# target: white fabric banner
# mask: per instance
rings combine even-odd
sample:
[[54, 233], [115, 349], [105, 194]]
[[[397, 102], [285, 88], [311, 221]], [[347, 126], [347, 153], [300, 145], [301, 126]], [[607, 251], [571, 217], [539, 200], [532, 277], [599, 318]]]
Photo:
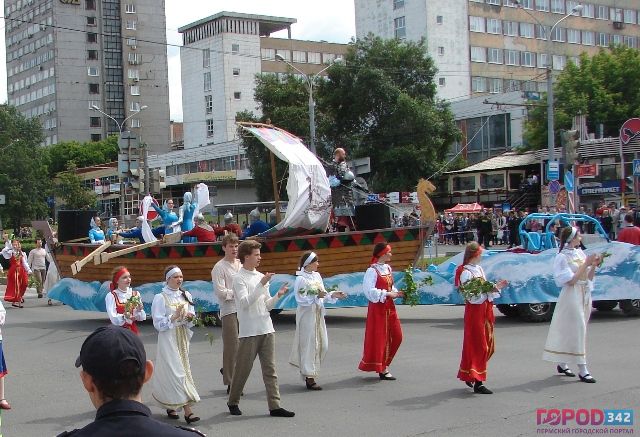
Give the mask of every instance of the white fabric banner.
[[149, 195], [144, 197], [142, 204], [142, 216], [144, 219], [141, 224], [141, 230], [144, 241], [147, 242], [156, 241], [157, 239], [153, 234], [150, 226], [148, 221], [146, 218], [148, 214], [151, 207], [151, 203], [153, 202], [153, 198]]
[[202, 209], [210, 204], [210, 199], [209, 190], [207, 185], [203, 183], [199, 183], [196, 187], [196, 207], [193, 218], [195, 219], [200, 211]]

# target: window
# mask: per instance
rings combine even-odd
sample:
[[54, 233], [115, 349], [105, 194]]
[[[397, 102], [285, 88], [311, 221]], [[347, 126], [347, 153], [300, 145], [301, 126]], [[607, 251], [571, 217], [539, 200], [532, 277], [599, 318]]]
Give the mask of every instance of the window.
[[135, 20], [127, 20], [126, 23], [126, 29], [129, 30], [136, 30], [137, 26], [137, 21]]
[[131, 48], [135, 49], [137, 45], [137, 39], [134, 37], [128, 37], [127, 39], [126, 37], [126, 42], [127, 46], [131, 47]]
[[608, 47], [609, 45], [609, 35], [605, 33], [598, 33], [598, 46], [604, 47]]
[[533, 92], [537, 91], [537, 86], [536, 82], [532, 81], [524, 81], [522, 84], [523, 91], [526, 91]]
[[613, 7], [609, 9], [609, 13], [611, 21], [618, 22], [622, 22], [623, 17], [622, 10], [621, 8], [613, 8]]
[[484, 17], [471, 16], [469, 17], [469, 21], [470, 31], [473, 32], [485, 32], [485, 21]]
[[591, 46], [595, 45], [595, 33], [592, 31], [582, 31], [582, 44]]
[[472, 92], [486, 92], [486, 78], [482, 77], [472, 77]]
[[102, 140], [102, 138], [101, 134], [91, 134], [91, 136], [90, 137], [92, 142], [97, 142]]
[[508, 65], [512, 65], [516, 66], [519, 65], [520, 52], [516, 50], [505, 50], [505, 64]]
[[140, 56], [136, 53], [128, 53], [128, 58], [129, 64], [134, 65], [136, 65], [140, 63]]
[[488, 61], [489, 63], [498, 64], [502, 64], [503, 62], [503, 53], [502, 49], [494, 48], [489, 48], [488, 51]]
[[624, 12], [624, 21], [625, 23], [634, 24], [636, 23], [636, 12], [633, 10], [629, 10], [625, 9]]
[[204, 91], [207, 92], [207, 91], [211, 91], [211, 73], [209, 72], [205, 72], [203, 76]]
[[611, 44], [614, 45], [619, 45], [623, 42], [622, 41], [621, 35], [615, 34], [613, 35], [611, 35]]
[[404, 0], [393, 0], [393, 9], [395, 10], [404, 7]]
[[634, 36], [625, 36], [627, 35], [623, 36], [623, 43], [630, 48], [637, 48], [638, 43], [637, 42], [637, 38]]
[[94, 33], [90, 32], [86, 34], [88, 43], [97, 43], [97, 33]]
[[521, 53], [521, 65], [524, 67], [535, 67], [536, 65], [536, 60], [535, 53], [531, 52], [527, 52], [525, 51]]
[[565, 11], [564, 6], [564, 1], [566, 0], [551, 0], [551, 12], [554, 13], [560, 13], [564, 14]]
[[553, 31], [551, 35], [551, 37], [552, 41], [559, 42], [564, 42], [566, 38], [565, 36], [567, 29], [560, 27], [556, 27]]
[[274, 49], [266, 48], [262, 48], [261, 51], [261, 55], [263, 60], [275, 60], [275, 51]]
[[500, 5], [501, 3], [501, 1], [499, 0], [486, 0], [486, 3], [489, 4], [496, 5]]
[[139, 112], [140, 110], [140, 103], [138, 102], [132, 101], [130, 104], [130, 111], [135, 112]]
[[206, 95], [204, 96], [205, 104], [205, 110], [206, 114], [212, 114], [213, 108], [212, 95]]
[[437, 50], [438, 55], [442, 56], [443, 55], [445, 54], [445, 48], [443, 46], [439, 46]]
[[89, 93], [92, 94], [99, 94], [99, 84], [90, 84], [88, 85], [89, 89]]
[[231, 50], [232, 54], [238, 54], [239, 52], [239, 44], [235, 43], [234, 42], [231, 46]]
[[518, 0], [504, 0], [503, 5], [507, 7], [517, 7], [519, 3], [517, 5], [516, 1]]
[[237, 92], [237, 91], [233, 93], [235, 101], [236, 100], [240, 100], [241, 98], [241, 92]]
[[497, 19], [496, 19], [491, 18], [487, 19], [487, 33], [496, 34], [502, 34], [502, 24], [501, 20]]
[[98, 60], [98, 51], [96, 50], [88, 50], [87, 53], [87, 59], [90, 60]]
[[206, 119], [206, 133], [207, 137], [213, 137], [214, 133], [214, 124], [213, 119]]
[[91, 76], [95, 77], [99, 76], [99, 71], [97, 67], [88, 67], [88, 76]]
[[564, 70], [564, 69], [566, 65], [566, 56], [560, 55], [553, 55], [553, 69], [556, 70]]
[[135, 69], [128, 69], [128, 78], [134, 80], [134, 81], [139, 80], [139, 70]]
[[567, 42], [573, 44], [579, 44], [581, 41], [581, 34], [580, 30], [574, 29], [567, 29]]
[[402, 39], [406, 37], [405, 17], [399, 17], [395, 19], [394, 20], [394, 32], [395, 38], [400, 39]]
[[240, 74], [240, 68], [235, 67], [235, 68], [232, 69], [232, 72], [233, 76], [239, 76]]
[[475, 176], [454, 176], [452, 179], [453, 191], [474, 191], [476, 188], [476, 180]]
[[507, 92], [516, 91], [520, 91], [520, 82], [519, 80], [509, 79], [510, 80], [505, 80], [505, 91]]
[[140, 119], [131, 118], [131, 128], [140, 128], [141, 126], [141, 124]]
[[85, 9], [88, 10], [96, 10], [96, 4], [95, 0], [85, 0]]
[[535, 34], [535, 28], [533, 23], [520, 23], [520, 36], [524, 38], [534, 38]]
[[525, 9], [533, 10], [533, 0], [519, 0], [520, 5]]
[[518, 22], [512, 21], [504, 21], [503, 23], [504, 35], [509, 36], [517, 36], [518, 34]]
[[547, 38], [548, 33], [550, 30], [549, 28], [540, 24], [536, 24], [535, 27], [536, 38], [546, 40]]
[[608, 6], [601, 5], [597, 5], [596, 10], [595, 18], [598, 19], [604, 20], [608, 20]]
[[321, 62], [321, 56], [319, 52], [308, 52], [307, 55], [307, 62], [311, 64], [320, 64]]
[[480, 189], [500, 189], [505, 187], [505, 178], [504, 173], [480, 173]]
[[[94, 105], [96, 107], [100, 107], [100, 102], [95, 100], [90, 100], [89, 99], [88, 104], [90, 110], [94, 109]], [[46, 109], [45, 107], [45, 112], [47, 112]], [[46, 104], [45, 105], [46, 107]]]
[[210, 49], [205, 49], [202, 51], [203, 57], [203, 68], [209, 68], [210, 66], [210, 53], [211, 55]]
[[539, 11], [548, 12], [549, 10], [549, 0], [535, 0], [536, 9]]
[[135, 96], [139, 96], [140, 94], [140, 89], [138, 85], [131, 85], [130, 88], [130, 95]]
[[307, 52], [294, 50], [292, 54], [292, 56], [293, 62], [298, 63], [306, 63], [307, 61], [306, 57], [306, 53]]
[[446, 84], [446, 78], [442, 77], [440, 77], [439, 80], [439, 86], [445, 86]]
[[[587, 18], [595, 18], [595, 7], [593, 4], [581, 3], [582, 4], [583, 7], [582, 12], [582, 17]], [[566, 9], [570, 10], [574, 10], [572, 9], [579, 4], [581, 2], [575, 1], [575, 5], [573, 5], [570, 9], [568, 4]]]
[[86, 22], [87, 26], [95, 26], [97, 25], [97, 21], [95, 16], [90, 16], [86, 17]]
[[443, 16], [441, 15], [437, 15], [436, 18], [436, 23], [440, 25], [443, 24]]
[[489, 92], [492, 93], [501, 93], [503, 89], [502, 84], [503, 86], [503, 82], [502, 79], [496, 78], [491, 78], [493, 79], [489, 79]]
[[97, 127], [101, 127], [101, 118], [99, 117], [90, 117], [90, 127], [96, 128]]
[[127, 3], [126, 5], [125, 3], [125, 13], [131, 14], [136, 13], [136, 11], [135, 4], [131, 4]]
[[472, 45], [471, 50], [471, 61], [474, 62], [486, 62], [486, 49], [482, 47], [473, 47]]
[[[284, 60], [290, 61], [291, 60], [290, 56], [290, 52], [291, 51], [287, 50], [280, 49], [276, 51], [276, 54], [281, 56], [285, 59]], [[275, 60], [275, 57], [274, 58]]]

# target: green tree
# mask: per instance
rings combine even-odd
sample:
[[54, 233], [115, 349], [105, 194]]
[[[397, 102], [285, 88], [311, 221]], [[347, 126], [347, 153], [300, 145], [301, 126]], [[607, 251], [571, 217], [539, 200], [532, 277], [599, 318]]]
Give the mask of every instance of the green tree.
[[95, 142], [63, 141], [45, 148], [49, 162], [49, 175], [53, 177], [60, 172], [66, 171], [69, 163], [73, 162], [78, 167], [85, 167], [93, 165], [116, 161], [118, 154], [118, 138], [115, 134], [104, 140]]
[[[584, 53], [580, 57], [579, 65], [570, 62], [559, 76], [554, 86], [555, 97], [554, 114], [554, 129], [556, 133], [556, 144], [560, 144], [559, 131], [571, 127], [573, 117], [580, 114], [587, 116], [587, 126], [590, 132], [595, 132], [599, 124], [604, 125], [604, 136], [617, 136], [621, 125], [629, 118], [640, 117], [640, 51], [624, 46], [617, 46], [610, 49], [603, 49], [591, 57]], [[525, 126], [525, 140], [530, 151], [547, 147], [547, 114], [546, 107], [535, 107], [529, 114], [529, 119]]]
[[53, 185], [53, 190], [56, 197], [62, 200], [67, 209], [87, 209], [96, 207], [97, 197], [94, 191], [82, 185], [82, 180], [76, 173], [77, 167], [73, 161], [68, 163], [66, 171], [58, 173]]
[[393, 39], [388, 40], [370, 36], [352, 43], [345, 57], [345, 63], [334, 65], [328, 72], [328, 80], [320, 84], [318, 95], [320, 138], [331, 148], [338, 144], [345, 146], [352, 158], [370, 156], [372, 171], [370, 186], [376, 191], [400, 191], [414, 187], [420, 177], [430, 177], [441, 165], [449, 146], [459, 135], [452, 112], [444, 101], [437, 99], [434, 80], [437, 70], [433, 61], [426, 53], [425, 42], [406, 42]]
[[4, 219], [9, 218], [9, 225], [16, 229], [26, 221], [36, 218], [44, 218], [47, 214], [46, 196], [50, 188], [50, 180], [47, 175], [47, 168], [42, 147], [38, 146], [43, 141], [42, 128], [37, 119], [27, 119], [13, 106], [2, 104], [0, 110], [0, 193], [6, 195], [6, 205], [0, 205], [0, 213]]

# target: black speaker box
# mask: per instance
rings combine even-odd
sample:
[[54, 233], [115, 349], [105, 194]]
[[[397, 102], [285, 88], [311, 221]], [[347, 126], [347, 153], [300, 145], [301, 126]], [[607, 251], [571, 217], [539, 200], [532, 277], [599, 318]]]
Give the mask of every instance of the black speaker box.
[[368, 203], [370, 204], [359, 205], [355, 207], [356, 215], [356, 223], [359, 230], [369, 230], [387, 228], [391, 228], [390, 214], [387, 205], [379, 203]]
[[90, 227], [90, 221], [98, 212], [94, 210], [59, 210], [57, 214], [58, 222], [58, 241], [62, 242], [87, 237]]

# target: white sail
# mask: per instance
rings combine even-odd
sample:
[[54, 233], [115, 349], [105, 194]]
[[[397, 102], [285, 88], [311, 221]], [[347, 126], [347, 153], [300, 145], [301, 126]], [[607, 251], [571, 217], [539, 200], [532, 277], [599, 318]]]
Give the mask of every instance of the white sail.
[[293, 235], [312, 232], [325, 232], [329, 223], [331, 208], [331, 193], [328, 179], [324, 168], [316, 156], [304, 145], [300, 139], [283, 130], [266, 126], [241, 126], [258, 138], [263, 144], [279, 158], [289, 164], [289, 176], [287, 184], [288, 204], [284, 219], [275, 226], [261, 235]]

